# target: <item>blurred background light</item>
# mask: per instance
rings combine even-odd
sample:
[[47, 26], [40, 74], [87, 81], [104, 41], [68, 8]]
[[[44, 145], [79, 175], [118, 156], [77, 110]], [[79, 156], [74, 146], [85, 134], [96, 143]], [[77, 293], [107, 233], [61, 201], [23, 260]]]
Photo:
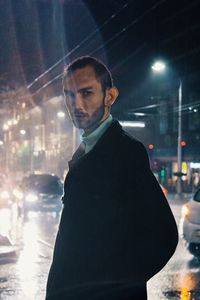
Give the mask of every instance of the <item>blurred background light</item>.
[[120, 124], [124, 127], [130, 127], [139, 128], [143, 128], [145, 127], [145, 123], [143, 122], [129, 121], [120, 121]]
[[26, 130], [22, 129], [21, 128], [20, 133], [21, 135], [25, 135], [26, 134]]
[[5, 131], [9, 129], [9, 126], [6, 124], [3, 125], [3, 130]]
[[57, 114], [58, 117], [60, 118], [64, 118], [65, 117], [65, 113], [63, 111], [59, 111]]
[[161, 61], [157, 61], [151, 66], [153, 67], [151, 67], [153, 71], [159, 73], [163, 73], [165, 71], [166, 67], [165, 63]]

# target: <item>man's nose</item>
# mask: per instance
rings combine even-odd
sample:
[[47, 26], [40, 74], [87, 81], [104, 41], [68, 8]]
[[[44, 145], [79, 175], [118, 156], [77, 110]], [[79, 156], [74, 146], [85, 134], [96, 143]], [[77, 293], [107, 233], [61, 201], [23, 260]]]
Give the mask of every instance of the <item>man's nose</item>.
[[82, 97], [78, 92], [75, 96], [74, 103], [75, 109], [79, 110], [83, 110], [84, 106], [83, 105], [83, 101]]

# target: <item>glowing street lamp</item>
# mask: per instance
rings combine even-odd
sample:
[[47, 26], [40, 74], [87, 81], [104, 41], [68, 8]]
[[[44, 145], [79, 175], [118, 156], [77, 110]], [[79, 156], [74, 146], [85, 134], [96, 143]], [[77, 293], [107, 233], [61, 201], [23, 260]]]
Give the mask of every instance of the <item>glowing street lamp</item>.
[[166, 67], [165, 63], [161, 61], [157, 61], [151, 66], [153, 67], [151, 67], [154, 72], [159, 73], [163, 73], [165, 71]]
[[[180, 175], [182, 172], [182, 151], [181, 147], [182, 133], [182, 111], [181, 113], [182, 105], [182, 82], [180, 78], [179, 79], [178, 100], [178, 130], [177, 149], [177, 158], [178, 168], [178, 172], [177, 172], [180, 176], [177, 177], [177, 193], [180, 194], [181, 194], [182, 189], [181, 188], [181, 175]], [[156, 73], [164, 73], [166, 69], [166, 66], [164, 62], [160, 61], [156, 61], [151, 67], [155, 74]]]
[[7, 124], [9, 125], [7, 126], [11, 126], [12, 124], [12, 120], [8, 120]]
[[17, 125], [18, 124], [18, 120], [17, 119], [13, 119], [12, 122], [13, 125]]
[[10, 128], [9, 127], [8, 124], [4, 124], [3, 126], [3, 130], [6, 131]]
[[20, 133], [21, 135], [25, 135], [26, 134], [26, 130], [22, 129], [21, 128]]

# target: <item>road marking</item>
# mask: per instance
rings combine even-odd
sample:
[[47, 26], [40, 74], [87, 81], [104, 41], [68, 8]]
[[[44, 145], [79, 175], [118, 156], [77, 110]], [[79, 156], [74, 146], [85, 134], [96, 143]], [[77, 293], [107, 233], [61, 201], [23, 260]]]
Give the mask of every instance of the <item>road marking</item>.
[[53, 249], [53, 246], [47, 242], [43, 240], [40, 239], [36, 241], [46, 246], [51, 249]]

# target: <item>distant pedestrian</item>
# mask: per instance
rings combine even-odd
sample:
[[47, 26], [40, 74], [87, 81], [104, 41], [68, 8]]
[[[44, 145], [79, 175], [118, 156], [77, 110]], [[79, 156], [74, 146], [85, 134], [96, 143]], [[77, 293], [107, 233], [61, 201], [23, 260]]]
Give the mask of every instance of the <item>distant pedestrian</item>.
[[69, 171], [66, 177], [64, 186], [63, 209], [55, 246], [53, 260], [48, 278], [46, 300], [54, 299], [87, 300], [147, 300], [146, 285], [148, 280], [163, 268], [175, 251], [178, 239], [177, 229], [175, 221], [166, 199], [158, 183], [150, 169], [148, 156], [142, 143], [128, 135], [122, 128], [117, 120], [113, 120], [110, 110], [118, 95], [118, 90], [113, 84], [112, 76], [105, 65], [92, 57], [82, 57], [68, 65], [63, 78], [63, 87], [65, 102], [74, 125], [78, 128], [83, 129], [82, 142], [69, 163]]

